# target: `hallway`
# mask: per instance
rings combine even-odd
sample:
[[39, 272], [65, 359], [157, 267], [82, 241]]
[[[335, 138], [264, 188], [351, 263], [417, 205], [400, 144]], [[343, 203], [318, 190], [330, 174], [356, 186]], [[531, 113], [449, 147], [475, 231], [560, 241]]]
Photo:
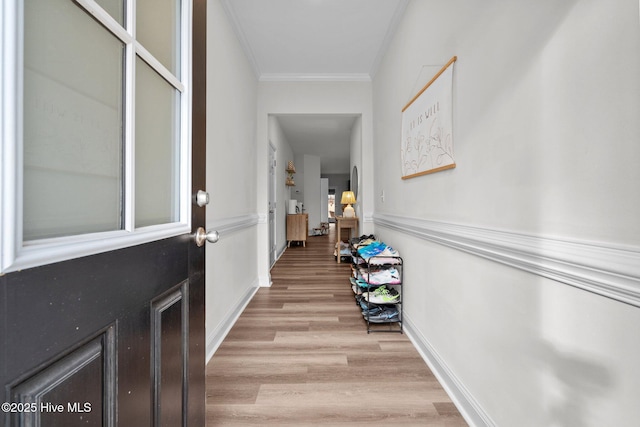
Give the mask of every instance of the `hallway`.
[[461, 426], [467, 425], [406, 335], [395, 333], [366, 333], [366, 326], [355, 302], [348, 280], [350, 268], [348, 264], [336, 264], [334, 257], [335, 229], [332, 224], [330, 235], [309, 237], [305, 246], [293, 246], [287, 249], [271, 271], [272, 287], [259, 289], [210, 361], [207, 366], [207, 426], [272, 425], [321, 426], [362, 425]]

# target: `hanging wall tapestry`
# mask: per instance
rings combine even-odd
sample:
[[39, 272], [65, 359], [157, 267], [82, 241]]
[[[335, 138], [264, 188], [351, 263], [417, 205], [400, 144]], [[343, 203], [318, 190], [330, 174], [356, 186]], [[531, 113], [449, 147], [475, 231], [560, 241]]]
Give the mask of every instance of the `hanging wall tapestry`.
[[421, 90], [402, 110], [402, 140], [401, 144], [402, 180], [456, 167], [453, 150], [453, 110], [452, 106], [453, 90], [453, 64], [458, 58], [454, 56]]

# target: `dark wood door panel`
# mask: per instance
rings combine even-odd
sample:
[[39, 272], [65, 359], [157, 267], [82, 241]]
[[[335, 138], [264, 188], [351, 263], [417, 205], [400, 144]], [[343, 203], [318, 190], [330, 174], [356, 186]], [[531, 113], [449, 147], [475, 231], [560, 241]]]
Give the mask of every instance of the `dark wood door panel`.
[[11, 401], [17, 403], [16, 412], [11, 414], [14, 426], [30, 426], [65, 427], [77, 425], [114, 427], [116, 418], [115, 404], [116, 400], [115, 351], [115, 327], [111, 326], [104, 333], [51, 364], [11, 389]]
[[152, 362], [153, 370], [154, 402], [154, 426], [182, 426], [187, 425], [186, 411], [187, 403], [188, 369], [189, 315], [189, 303], [188, 296], [189, 282], [185, 281], [174, 290], [152, 302], [152, 320], [153, 358]]
[[[150, 425], [153, 414], [153, 379], [151, 373], [153, 364], [152, 305], [154, 300], [172, 289], [187, 289], [189, 236], [185, 235], [140, 246], [13, 273], [0, 277], [1, 317], [0, 338], [5, 345], [0, 351], [0, 381], [4, 386], [2, 402], [8, 402], [15, 398], [15, 387], [41, 375], [58, 361], [67, 360], [81, 345], [102, 334], [111, 326], [113, 330], [118, 381], [117, 401], [109, 403], [117, 408], [119, 425]], [[84, 402], [87, 392], [81, 385], [88, 375], [101, 382], [101, 377], [92, 370], [103, 362], [91, 363], [77, 378], [85, 378], [67, 391], [63, 399]], [[175, 316], [163, 321], [165, 331], [172, 335], [179, 330], [180, 340], [184, 339], [183, 348], [187, 348], [188, 321], [182, 318], [187, 314], [181, 303], [176, 327], [168, 324]], [[177, 375], [180, 379], [186, 376], [186, 361], [174, 368], [178, 373], [167, 372], [165, 376]], [[0, 414], [0, 426], [11, 425], [9, 414]], [[101, 411], [101, 403], [91, 403], [94, 410]], [[189, 302], [188, 294], [181, 295], [182, 300]], [[105, 393], [101, 399], [110, 399]], [[70, 427], [75, 424], [62, 424]]]

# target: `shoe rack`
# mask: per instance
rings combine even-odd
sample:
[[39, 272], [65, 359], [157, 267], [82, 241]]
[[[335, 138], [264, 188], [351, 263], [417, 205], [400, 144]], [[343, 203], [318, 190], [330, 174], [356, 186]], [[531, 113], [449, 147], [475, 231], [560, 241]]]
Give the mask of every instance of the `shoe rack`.
[[403, 259], [399, 256], [375, 256], [365, 259], [360, 256], [352, 241], [349, 241], [352, 257], [350, 284], [354, 292], [357, 305], [362, 312], [366, 327], [367, 333], [376, 332], [390, 332], [403, 333], [402, 319], [403, 293]]

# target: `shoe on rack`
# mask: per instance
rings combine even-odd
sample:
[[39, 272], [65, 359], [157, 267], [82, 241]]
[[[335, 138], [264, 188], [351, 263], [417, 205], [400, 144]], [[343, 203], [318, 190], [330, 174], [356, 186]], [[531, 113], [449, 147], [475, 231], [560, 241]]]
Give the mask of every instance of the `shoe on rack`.
[[383, 311], [387, 311], [391, 310], [393, 311], [397, 311], [397, 307], [393, 304], [374, 304], [365, 302], [367, 301], [361, 301], [360, 305], [362, 309], [362, 314], [366, 317], [367, 315], [372, 316], [377, 315], [383, 312]]
[[[363, 314], [378, 307], [378, 305], [367, 302], [365, 298], [361, 298], [358, 301], [358, 306], [359, 306], [363, 313]], [[359, 295], [359, 297], [362, 297], [362, 295]]]
[[376, 305], [371, 305], [373, 306], [363, 308], [362, 313], [362, 314], [365, 318], [368, 317], [376, 316], [380, 314], [384, 311], [384, 307]]
[[394, 289], [390, 289], [385, 286], [379, 286], [375, 291], [371, 292], [366, 292], [362, 294], [366, 301], [376, 304], [391, 304], [396, 303], [400, 301], [400, 294]]
[[370, 287], [370, 286], [367, 282], [360, 278], [356, 278], [352, 277], [350, 278], [350, 282], [353, 286], [357, 286], [361, 288], [366, 288]]
[[385, 308], [379, 314], [375, 315], [370, 315], [368, 319], [369, 323], [378, 323], [395, 322], [399, 321], [399, 313], [397, 309]]

